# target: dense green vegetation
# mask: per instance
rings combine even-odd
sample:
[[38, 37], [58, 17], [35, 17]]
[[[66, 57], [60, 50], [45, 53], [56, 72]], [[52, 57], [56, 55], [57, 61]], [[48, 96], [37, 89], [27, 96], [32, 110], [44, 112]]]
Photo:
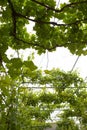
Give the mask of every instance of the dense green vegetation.
[[[81, 54], [86, 55], [87, 53], [87, 40], [86, 36], [87, 32], [87, 0], [71, 0], [67, 3], [62, 4], [57, 8], [55, 0], [0, 0], [0, 130], [41, 130], [49, 126], [48, 120], [52, 120], [51, 114], [57, 109], [59, 120], [57, 120], [57, 130], [83, 130], [87, 129], [87, 90], [86, 88], [87, 82], [80, 77], [76, 72], [64, 72], [59, 69], [45, 70], [38, 70], [38, 68], [33, 62], [32, 56], [29, 56], [26, 61], [20, 56], [19, 51], [22, 49], [26, 51], [27, 48], [31, 49], [32, 48], [37, 50], [38, 54], [46, 53], [46, 50], [51, 51], [49, 52], [55, 51], [57, 47], [65, 47], [69, 49], [72, 54], [81, 55]], [[9, 47], [16, 51], [17, 57], [12, 56], [9, 58], [6, 52], [9, 48]], [[34, 28], [33, 26], [34, 33], [27, 32], [26, 26], [31, 24], [32, 21], [34, 24]]]
[[[28, 67], [26, 68], [28, 73], [23, 74], [23, 80], [21, 76], [18, 75], [16, 78], [11, 77], [10, 75], [6, 74], [3, 72], [0, 77], [0, 105], [1, 103], [0, 110], [1, 110], [0, 115], [0, 129], [5, 130], [26, 130], [30, 129], [37, 130], [42, 129], [47, 126], [49, 126], [49, 124], [45, 122], [48, 120], [52, 120], [51, 117], [51, 113], [55, 111], [55, 110], [59, 111], [58, 117], [61, 119], [58, 122], [58, 128], [65, 129], [67, 130], [69, 126], [69, 130], [79, 130], [77, 126], [74, 121], [75, 119], [79, 122], [81, 129], [86, 127], [87, 121], [86, 123], [87, 117], [86, 111], [87, 105], [87, 99], [86, 82], [75, 73], [68, 72], [68, 73], [63, 72], [58, 69], [54, 69], [50, 71], [46, 70], [43, 72], [37, 70], [30, 72], [30, 70]], [[69, 124], [67, 127], [67, 123]], [[39, 90], [36, 89], [40, 88], [39, 89]], [[54, 90], [49, 90], [52, 89]]]

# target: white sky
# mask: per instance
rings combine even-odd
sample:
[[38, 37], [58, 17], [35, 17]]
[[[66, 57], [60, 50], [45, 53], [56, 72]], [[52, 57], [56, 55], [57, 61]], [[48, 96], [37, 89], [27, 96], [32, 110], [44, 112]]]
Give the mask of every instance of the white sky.
[[[78, 56], [74, 55], [71, 54], [68, 49], [62, 47], [60, 48], [56, 48], [58, 49], [54, 52], [49, 52], [47, 56], [47, 52], [46, 54], [42, 54], [41, 56], [36, 55], [35, 58], [35, 60], [34, 61], [37, 66], [39, 66], [39, 68], [45, 69], [60, 68], [62, 70], [66, 71], [70, 71], [72, 68]], [[87, 75], [87, 70], [86, 72], [87, 66], [87, 56], [80, 56], [77, 63], [76, 64], [75, 68], [73, 69], [76, 70], [77, 70], [84, 79]]]
[[[61, 48], [57, 48], [57, 50], [53, 52], [49, 52], [41, 55], [38, 55], [35, 51], [35, 56], [34, 63], [41, 69], [45, 69], [60, 68], [62, 70], [66, 71], [70, 71], [72, 68], [78, 56], [74, 55], [71, 54], [69, 50], [63, 47], [59, 47]], [[77, 62], [75, 67], [74, 70], [77, 70], [84, 79], [87, 75], [87, 56], [83, 56], [83, 55], [79, 57], [78, 62]], [[25, 49], [27, 50], [21, 50], [20, 52], [20, 56], [23, 56], [25, 60], [26, 60], [29, 55], [30, 57], [30, 54], [35, 50], [29, 49]], [[10, 57], [11, 57], [12, 54], [14, 56], [17, 57], [17, 53], [11, 49], [8, 49], [7, 53], [9, 58]]]

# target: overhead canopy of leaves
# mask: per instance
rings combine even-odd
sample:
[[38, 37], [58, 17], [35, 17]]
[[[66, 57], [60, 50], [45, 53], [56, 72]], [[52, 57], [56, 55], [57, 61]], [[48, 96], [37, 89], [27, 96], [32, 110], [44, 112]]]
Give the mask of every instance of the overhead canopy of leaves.
[[[15, 64], [14, 62], [22, 62], [17, 59], [13, 60], [9, 60], [6, 54], [6, 52], [10, 46], [14, 50], [18, 51], [21, 49], [32, 48], [38, 51], [39, 54], [41, 54], [47, 50], [50, 51], [54, 51], [58, 47], [64, 47], [68, 48], [71, 52], [71, 53], [79, 55], [83, 54], [86, 55], [87, 53], [86, 44], [87, 46], [87, 36], [86, 38], [87, 30], [87, 22], [86, 24], [87, 18], [87, 14], [86, 16], [87, 8], [87, 1], [85, 0], [79, 0], [81, 1], [75, 0], [70, 0], [66, 3], [60, 4], [60, 6], [57, 6], [55, 0], [22, 0], [24, 1], [16, 0], [0, 0], [0, 64], [1, 66], [3, 62], [7, 64], [11, 63], [10, 67], [8, 64], [7, 66], [9, 73], [13, 71], [8, 69], [12, 68], [12, 63]], [[29, 60], [30, 67], [30, 71], [36, 68], [34, 65], [32, 66], [33, 62], [32, 64]], [[33, 29], [34, 33], [29, 31], [32, 25], [33, 22]], [[17, 68], [17, 66], [15, 66], [15, 70], [13, 70], [14, 75]], [[20, 67], [24, 64], [27, 66], [27, 63], [22, 63]], [[18, 75], [20, 75], [20, 70], [17, 71]], [[29, 26], [27, 30], [27, 28], [28, 24]]]
[[[0, 48], [1, 56], [8, 49], [8, 45], [14, 49], [23, 49], [32, 47], [32, 48], [36, 49], [40, 53], [45, 52], [45, 50], [53, 51], [54, 50], [58, 47], [66, 47], [73, 53], [79, 55], [84, 54], [84, 56], [87, 52], [86, 50], [87, 40], [86, 33], [87, 35], [87, 14], [86, 16], [87, 8], [87, 1], [85, 0], [79, 0], [81, 1], [75, 0], [71, 0], [67, 3], [62, 4], [58, 7], [56, 6], [56, 2], [53, 0], [22, 0], [24, 1], [16, 0], [0, 0]], [[34, 24], [33, 28], [35, 32], [35, 34], [30, 34], [32, 33], [27, 32], [26, 25], [30, 24], [31, 20]]]

